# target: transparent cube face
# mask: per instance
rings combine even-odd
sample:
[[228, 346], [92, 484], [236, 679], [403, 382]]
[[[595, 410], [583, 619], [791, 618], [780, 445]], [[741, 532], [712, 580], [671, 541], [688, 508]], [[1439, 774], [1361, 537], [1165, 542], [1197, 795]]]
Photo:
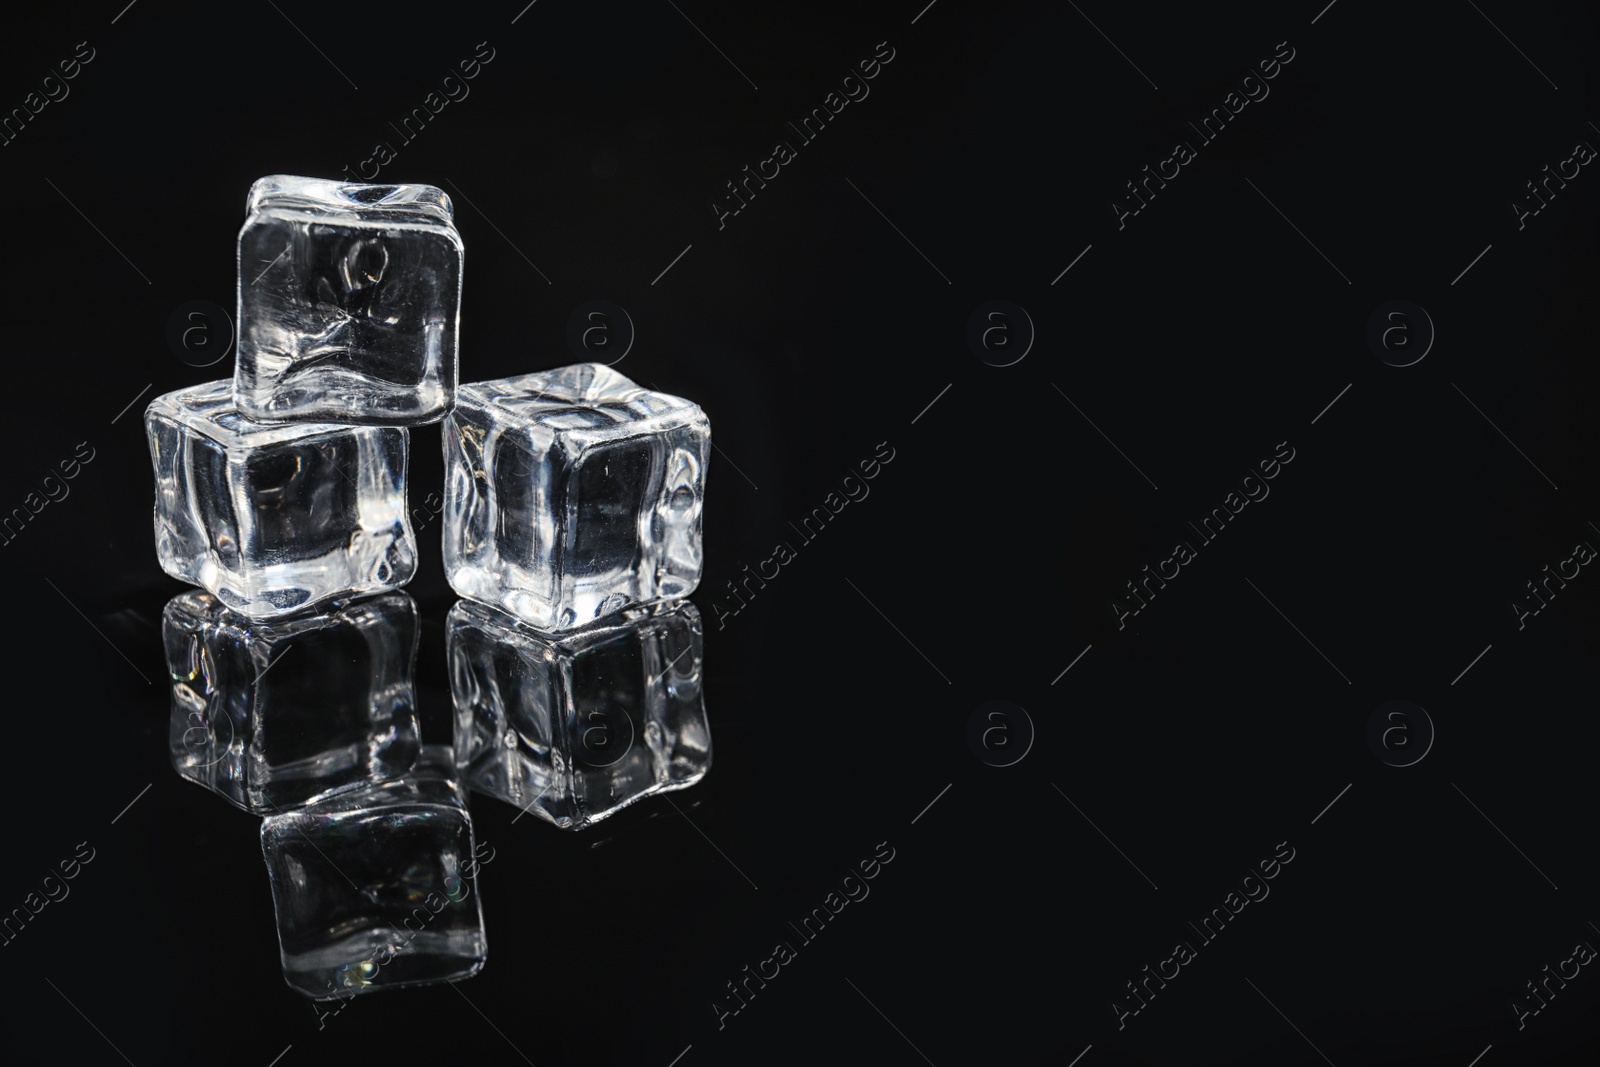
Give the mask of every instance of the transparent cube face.
[[685, 596], [697, 586], [702, 570], [701, 526], [706, 467], [710, 443], [709, 421], [696, 405], [677, 397], [644, 389], [601, 364], [583, 364], [542, 373], [463, 386], [444, 428], [446, 475], [444, 551], [447, 577], [457, 593], [498, 607], [541, 630], [559, 631], [583, 625], [631, 605]]
[[457, 341], [463, 250], [446, 193], [427, 185], [364, 185], [279, 175], [258, 180], [253, 187], [238, 244], [238, 347], [235, 376], [240, 410], [254, 419], [321, 419], [349, 423], [420, 424], [439, 420], [453, 399], [457, 376]]
[[207, 589], [232, 609], [253, 618], [267, 618], [305, 609], [327, 600], [396, 588], [411, 580], [416, 564], [415, 543], [406, 509], [407, 431], [399, 427], [363, 427], [313, 423], [261, 424], [242, 417], [233, 407], [229, 382], [221, 381], [168, 394], [151, 403], [144, 419], [156, 477], [155, 534], [160, 563], [167, 574]]
[[633, 609], [562, 636], [538, 633], [496, 609], [462, 600], [452, 609], [447, 626], [457, 761], [466, 785], [571, 830], [585, 827], [646, 796], [695, 784], [710, 768], [711, 742], [701, 686], [702, 628], [698, 611], [688, 602]]
[[486, 960], [486, 942], [476, 878], [478, 868], [493, 858], [493, 849], [477, 844], [448, 746], [426, 746], [416, 770], [402, 779], [339, 796], [293, 813], [272, 816], [262, 821], [262, 847], [272, 885], [284, 975], [291, 988], [314, 998], [344, 997], [386, 988], [454, 980], [478, 973]]
[[212, 595], [195, 591], [174, 597], [163, 612], [163, 632], [172, 690], [169, 747], [173, 767], [183, 776], [255, 815], [278, 813], [410, 772], [419, 758], [420, 742], [412, 681], [419, 629], [416, 605], [404, 593], [390, 593], [348, 603], [333, 613], [301, 616], [273, 625], [256, 624], [230, 611]]

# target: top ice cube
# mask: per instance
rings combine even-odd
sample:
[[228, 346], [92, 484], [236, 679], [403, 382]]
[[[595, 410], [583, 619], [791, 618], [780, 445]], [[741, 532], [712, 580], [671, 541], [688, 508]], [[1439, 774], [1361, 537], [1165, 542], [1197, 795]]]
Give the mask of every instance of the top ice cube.
[[463, 252], [449, 196], [434, 186], [415, 184], [359, 184], [275, 174], [253, 184], [238, 242], [238, 345], [234, 398], [239, 411], [250, 419], [408, 425], [438, 421], [451, 404], [457, 381], [457, 343]]

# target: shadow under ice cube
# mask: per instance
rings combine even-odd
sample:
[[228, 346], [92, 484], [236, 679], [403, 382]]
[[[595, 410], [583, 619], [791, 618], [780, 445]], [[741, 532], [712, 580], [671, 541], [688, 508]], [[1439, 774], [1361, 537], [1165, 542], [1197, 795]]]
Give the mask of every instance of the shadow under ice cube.
[[329, 421], [415, 425], [439, 420], [451, 402], [457, 381], [457, 342], [463, 251], [448, 195], [429, 185], [366, 185], [274, 174], [254, 182], [249, 195], [247, 217], [238, 239], [238, 350], [235, 374], [240, 411], [255, 419], [325, 419]]
[[395, 588], [411, 580], [416, 566], [415, 542], [406, 508], [408, 432], [404, 427], [353, 426], [305, 422], [268, 424], [251, 421], [235, 411], [230, 382], [219, 381], [166, 394], [151, 402], [144, 419], [156, 479], [155, 528], [158, 557], [167, 574], [210, 591], [233, 610], [258, 619], [307, 608], [330, 599]]
[[444, 554], [447, 579], [458, 594], [501, 608], [540, 630], [557, 631], [579, 626], [631, 605], [686, 596], [697, 586], [702, 570], [701, 517], [711, 429], [704, 413], [691, 401], [642, 388], [604, 365], [588, 363], [512, 378], [463, 385], [443, 428], [446, 472]]
[[711, 742], [701, 687], [702, 625], [698, 610], [689, 602], [629, 609], [614, 617], [562, 635], [542, 634], [491, 607], [462, 600], [450, 611], [447, 638], [455, 716], [455, 754], [467, 787], [534, 813], [563, 829], [581, 829], [646, 796], [694, 785], [711, 767]]
[[177, 773], [255, 815], [280, 812], [350, 789], [401, 776], [414, 768], [420, 747], [412, 677], [418, 639], [418, 611], [410, 597], [398, 591], [348, 603], [334, 613], [303, 616], [270, 624], [254, 623], [230, 611], [211, 595], [196, 591], [178, 595], [163, 612], [163, 634], [173, 694], [168, 746]]
[[289, 986], [315, 999], [342, 998], [379, 989], [460, 979], [478, 973], [486, 960], [486, 939], [475, 877], [480, 865], [493, 859], [493, 849], [477, 845], [449, 746], [427, 745], [412, 775], [335, 797], [299, 811], [265, 818], [261, 831], [263, 853], [271, 880], [284, 974]]

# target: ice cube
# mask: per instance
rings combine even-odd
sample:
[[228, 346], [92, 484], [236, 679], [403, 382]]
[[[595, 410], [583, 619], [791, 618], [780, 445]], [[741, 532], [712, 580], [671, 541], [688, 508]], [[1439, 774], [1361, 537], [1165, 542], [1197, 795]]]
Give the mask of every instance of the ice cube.
[[167, 574], [208, 590], [234, 610], [258, 619], [308, 608], [330, 599], [400, 587], [411, 579], [416, 565], [415, 543], [406, 508], [408, 431], [401, 427], [367, 427], [303, 422], [266, 424], [250, 421], [235, 410], [229, 381], [221, 381], [169, 393], [151, 402], [144, 419], [156, 478], [155, 528], [158, 556]]
[[497, 609], [460, 600], [447, 618], [447, 641], [455, 715], [454, 750], [466, 785], [568, 829], [581, 829], [642, 798], [696, 784], [711, 766], [711, 742], [701, 686], [702, 626], [698, 610], [686, 601], [633, 609], [560, 635], [538, 633]]
[[169, 737], [172, 764], [179, 774], [255, 815], [276, 813], [347, 790], [404, 775], [415, 765], [420, 746], [412, 678], [418, 638], [418, 613], [412, 598], [398, 591], [350, 602], [331, 613], [298, 616], [270, 624], [255, 623], [230, 611], [212, 595], [191, 590], [169, 601], [163, 613], [163, 632], [172, 691]]
[[710, 431], [705, 413], [689, 400], [642, 388], [605, 365], [588, 363], [512, 378], [463, 385], [444, 426], [445, 486], [444, 558], [447, 578], [458, 594], [504, 609], [539, 630], [557, 631], [581, 625], [630, 605], [687, 596], [698, 583], [702, 569], [701, 520]]
[[438, 420], [450, 404], [457, 381], [457, 342], [463, 250], [448, 195], [430, 185], [367, 185], [275, 174], [253, 183], [238, 244], [238, 347], [235, 378], [239, 410], [252, 418], [417, 425]]
[[297, 811], [265, 818], [260, 832], [272, 887], [284, 974], [289, 986], [315, 999], [340, 998], [384, 988], [454, 980], [477, 974], [486, 960], [486, 943], [476, 875], [495, 855], [489, 844], [477, 844], [448, 746], [426, 745], [415, 771], [401, 779], [344, 794]]

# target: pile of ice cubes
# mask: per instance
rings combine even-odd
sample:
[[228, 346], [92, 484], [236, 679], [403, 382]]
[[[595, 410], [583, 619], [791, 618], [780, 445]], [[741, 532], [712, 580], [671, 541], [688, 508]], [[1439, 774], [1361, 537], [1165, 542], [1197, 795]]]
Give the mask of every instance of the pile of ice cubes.
[[[482, 863], [463, 787], [499, 798], [562, 828], [584, 828], [644, 796], [697, 783], [710, 766], [711, 744], [701, 691], [702, 625], [687, 600], [702, 572], [701, 513], [710, 438], [707, 417], [694, 402], [640, 387], [603, 364], [582, 364], [457, 387], [463, 249], [447, 194], [428, 185], [362, 185], [278, 175], [254, 183], [238, 245], [238, 348], [234, 378], [167, 393], [151, 403], [144, 418], [156, 477], [155, 538], [164, 571], [201, 589], [176, 596], [164, 611], [164, 637], [172, 682], [171, 755], [177, 772], [263, 819], [262, 840], [273, 887], [285, 975], [294, 988], [318, 998], [476, 974], [486, 953], [475, 875]], [[407, 507], [409, 427], [444, 420], [443, 558], [449, 585], [462, 596], [447, 620], [454, 745], [421, 743], [412, 678], [418, 638], [418, 608], [400, 589], [415, 575], [418, 553]]]

